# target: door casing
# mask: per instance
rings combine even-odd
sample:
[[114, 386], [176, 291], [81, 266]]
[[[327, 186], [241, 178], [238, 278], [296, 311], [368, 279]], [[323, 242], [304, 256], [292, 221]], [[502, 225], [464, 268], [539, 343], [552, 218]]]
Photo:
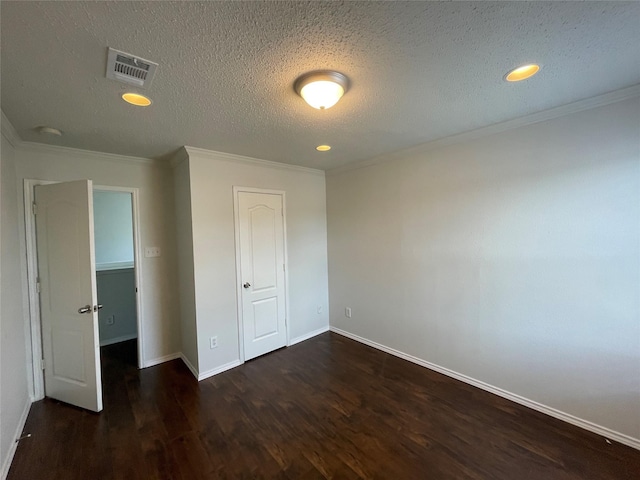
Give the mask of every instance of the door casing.
[[[27, 283], [31, 339], [32, 367], [32, 400], [37, 401], [43, 399], [45, 395], [44, 380], [42, 365], [42, 333], [39, 300], [36, 283], [38, 269], [37, 260], [35, 217], [32, 207], [35, 198], [34, 187], [38, 185], [43, 185], [62, 182], [30, 179], [24, 179], [24, 204], [27, 268]], [[94, 185], [93, 190], [126, 192], [132, 195], [132, 203], [134, 254], [134, 273], [137, 291], [136, 305], [138, 336], [138, 368], [145, 368], [144, 357], [143, 308], [143, 287], [141, 267], [141, 246], [140, 241], [138, 188], [120, 187]]]
[[290, 327], [288, 277], [287, 221], [286, 200], [286, 191], [249, 187], [233, 186], [234, 225], [235, 241], [236, 275], [237, 311], [238, 339], [240, 358], [241, 363], [245, 361], [244, 340], [243, 334], [244, 328], [242, 310], [243, 306], [242, 301], [242, 286], [240, 258], [240, 238], [239, 227], [240, 221], [238, 203], [238, 193], [242, 192], [253, 193], [262, 193], [282, 196], [283, 222], [284, 262], [285, 264], [284, 286], [285, 304], [286, 346], [290, 346]]

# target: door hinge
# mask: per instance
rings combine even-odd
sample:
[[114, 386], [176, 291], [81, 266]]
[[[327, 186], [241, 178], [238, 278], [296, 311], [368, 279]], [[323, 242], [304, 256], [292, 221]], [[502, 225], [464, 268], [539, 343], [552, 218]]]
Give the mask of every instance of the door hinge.
[[45, 370], [45, 360], [43, 357], [41, 360], [41, 369], [44, 370]]
[[32, 211], [34, 215], [37, 215], [37, 205], [34, 201], [32, 204]]
[[283, 271], [286, 271], [285, 264], [283, 264]]
[[39, 276], [36, 280], [36, 291], [38, 294], [41, 293], [41, 286], [39, 278]]

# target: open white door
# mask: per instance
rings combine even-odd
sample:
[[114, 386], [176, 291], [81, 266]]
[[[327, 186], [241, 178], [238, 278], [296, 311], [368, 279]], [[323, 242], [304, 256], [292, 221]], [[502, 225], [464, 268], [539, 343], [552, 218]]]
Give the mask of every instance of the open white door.
[[237, 219], [237, 229], [239, 240], [240, 285], [242, 304], [241, 312], [243, 331], [245, 361], [285, 346], [287, 342], [285, 296], [283, 194], [275, 194], [238, 191], [236, 199]]
[[92, 182], [87, 180], [35, 186], [37, 252], [41, 318], [46, 396], [96, 412], [102, 410], [102, 397], [98, 325], [93, 228], [93, 207]]

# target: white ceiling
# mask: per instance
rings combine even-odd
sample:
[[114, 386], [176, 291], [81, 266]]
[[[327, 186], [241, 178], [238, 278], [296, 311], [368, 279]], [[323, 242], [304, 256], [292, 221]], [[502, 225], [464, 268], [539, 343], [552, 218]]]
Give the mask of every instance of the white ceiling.
[[[640, 83], [640, 2], [80, 2], [0, 2], [1, 29], [1, 107], [23, 140], [143, 157], [161, 158], [185, 145], [323, 169], [327, 169], [481, 127]], [[160, 63], [155, 80], [146, 92], [155, 102], [146, 109], [129, 106], [120, 99], [121, 92], [134, 89], [104, 77], [108, 46]], [[293, 92], [293, 81], [303, 72], [327, 68], [339, 70], [350, 77], [352, 88], [338, 104], [325, 112], [313, 109]], [[538, 76], [518, 84], [507, 84], [501, 77], [511, 68], [532, 61], [544, 65]], [[39, 135], [32, 129], [41, 124], [64, 130], [63, 138]], [[334, 146], [329, 153], [317, 153], [313, 147], [324, 142]]]

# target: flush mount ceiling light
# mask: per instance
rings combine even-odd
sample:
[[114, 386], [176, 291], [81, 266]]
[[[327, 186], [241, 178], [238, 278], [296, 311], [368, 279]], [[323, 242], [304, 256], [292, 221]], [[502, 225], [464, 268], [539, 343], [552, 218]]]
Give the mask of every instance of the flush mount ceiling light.
[[136, 106], [140, 106], [143, 107], [148, 106], [152, 103], [150, 99], [146, 96], [134, 93], [124, 93], [121, 98], [126, 102]]
[[536, 74], [540, 70], [540, 66], [536, 64], [527, 64], [516, 68], [510, 71], [505, 75], [504, 79], [509, 82], [516, 82], [524, 80], [529, 78]]
[[316, 147], [316, 150], [320, 152], [325, 152], [331, 150], [331, 146], [329, 145], [320, 145]]
[[38, 126], [40, 127], [36, 127], [36, 131], [41, 134], [46, 135], [62, 136], [62, 132], [58, 129], [52, 127], [44, 126]]
[[331, 107], [336, 104], [347, 90], [349, 85], [349, 80], [345, 75], [335, 71], [325, 70], [311, 72], [304, 74], [297, 79], [294, 84], [295, 91], [311, 106], [317, 109], [326, 109]]

